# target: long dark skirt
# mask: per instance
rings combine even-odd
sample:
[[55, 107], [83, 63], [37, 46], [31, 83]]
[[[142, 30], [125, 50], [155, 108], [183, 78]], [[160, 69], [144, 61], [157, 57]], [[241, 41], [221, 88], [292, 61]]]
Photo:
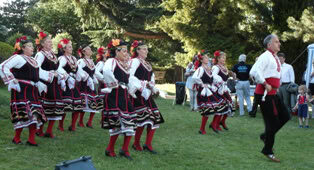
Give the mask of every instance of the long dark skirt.
[[110, 135], [124, 134], [127, 136], [133, 136], [135, 133], [134, 129], [136, 128], [136, 114], [132, 105], [127, 89], [123, 89], [123, 88], [119, 86], [118, 88], [112, 89], [112, 93], [105, 94], [104, 103], [104, 112], [102, 116], [102, 128], [107, 129], [109, 129]]
[[48, 120], [60, 120], [64, 114], [64, 106], [65, 106], [61, 96], [62, 92], [57, 82], [58, 82], [57, 78], [53, 78], [55, 79], [51, 82], [53, 83], [46, 83], [47, 87], [47, 93], [43, 93], [40, 97], [44, 111], [45, 114]]
[[159, 125], [165, 122], [154, 100], [151, 95], [146, 101], [141, 95], [141, 93], [142, 92], [138, 91], [136, 93], [137, 98], [132, 98], [132, 103], [134, 107], [136, 115], [137, 115], [136, 118], [137, 125], [138, 127], [142, 127], [146, 125], [151, 125], [152, 129], [159, 128]]
[[78, 88], [78, 83], [75, 83], [75, 87], [73, 89], [69, 89], [68, 84], [66, 87], [66, 91], [62, 91], [62, 98], [65, 106], [64, 109], [65, 112], [82, 111], [84, 107], [82, 100], [82, 96], [80, 95], [79, 86]]
[[210, 96], [203, 96], [202, 97], [201, 92], [203, 89], [201, 86], [197, 91], [197, 100], [198, 108], [202, 116], [206, 116], [214, 114], [219, 114], [219, 115], [227, 113], [230, 111], [229, 106], [225, 100], [215, 92], [211, 92], [214, 94]]
[[11, 100], [10, 104], [11, 112], [11, 118], [12, 122], [14, 125], [14, 129], [23, 128], [35, 123], [38, 126], [47, 121], [47, 119], [44, 113], [44, 111], [38, 97], [38, 88], [29, 84], [23, 83], [24, 82], [19, 82], [19, 84], [21, 89], [20, 93], [15, 90], [11, 90]]

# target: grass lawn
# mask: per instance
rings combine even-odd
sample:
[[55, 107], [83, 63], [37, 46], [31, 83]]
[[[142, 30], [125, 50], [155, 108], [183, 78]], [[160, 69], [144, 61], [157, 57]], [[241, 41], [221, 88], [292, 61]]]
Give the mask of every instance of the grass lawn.
[[[54, 131], [57, 139], [36, 138], [40, 147], [32, 147], [24, 145], [15, 145], [11, 143], [14, 133], [12, 125], [9, 119], [9, 94], [5, 88], [0, 88], [0, 170], [10, 170], [14, 169], [21, 170], [50, 170], [54, 169], [55, 165], [65, 160], [71, 160], [86, 155], [92, 156], [92, 161], [97, 170], [108, 169], [132, 169], [136, 170], [141, 169], [158, 169], [162, 170], [169, 169], [211, 169], [215, 170], [220, 169], [252, 170], [263, 169], [286, 169], [290, 170], [295, 169], [314, 169], [314, 119], [310, 120], [311, 129], [302, 129], [298, 128], [297, 121], [295, 117], [282, 128], [276, 136], [275, 147], [276, 156], [281, 159], [282, 163], [273, 163], [260, 153], [263, 145], [259, 139], [259, 135], [264, 129], [263, 121], [259, 112], [256, 118], [251, 118], [247, 116], [237, 117], [238, 113], [233, 117], [226, 120], [230, 130], [219, 134], [216, 134], [207, 127], [207, 135], [202, 135], [198, 134], [201, 117], [199, 113], [189, 111], [189, 106], [172, 105], [172, 100], [167, 100], [159, 98], [157, 102], [166, 122], [156, 131], [153, 145], [158, 154], [152, 155], [146, 152], [136, 152], [130, 148], [130, 153], [134, 160], [130, 161], [120, 157], [114, 158], [106, 157], [104, 151], [109, 139], [108, 131], [101, 129], [99, 124], [100, 116], [96, 115], [94, 121], [94, 129], [84, 128], [78, 128], [76, 132], [72, 133], [68, 131], [62, 132], [57, 131], [55, 126]], [[123, 140], [122, 135], [118, 140], [115, 148], [116, 152], [121, 148]], [[25, 144], [28, 134], [28, 129], [23, 129], [22, 140]], [[65, 127], [69, 127], [71, 115], [67, 115], [65, 122]], [[88, 113], [85, 118], [87, 122]], [[144, 141], [145, 135], [141, 140]]]

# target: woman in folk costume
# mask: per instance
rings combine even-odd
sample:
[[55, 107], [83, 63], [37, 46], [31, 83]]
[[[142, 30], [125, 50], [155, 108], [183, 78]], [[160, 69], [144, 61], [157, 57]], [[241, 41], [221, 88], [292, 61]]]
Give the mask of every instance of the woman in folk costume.
[[[68, 131], [75, 131], [76, 129], [76, 122], [80, 112], [82, 112], [83, 108], [82, 97], [81, 97], [79, 89], [78, 84], [82, 79], [83, 74], [82, 70], [78, 69], [77, 60], [73, 55], [72, 57], [72, 44], [70, 40], [66, 39], [62, 39], [59, 43], [58, 46], [59, 66], [57, 72], [63, 76], [63, 78], [60, 83], [61, 83], [61, 88], [66, 90], [62, 92], [62, 98], [65, 105], [64, 110], [66, 112], [72, 112], [72, 121], [71, 125], [68, 129], [70, 130]], [[63, 126], [65, 115], [61, 118], [63, 119], [59, 121], [59, 130], [64, 131], [64, 127]]]
[[[90, 113], [89, 123], [86, 124], [87, 127], [92, 127], [88, 125], [91, 124], [93, 118], [95, 114], [97, 107], [96, 96], [97, 98], [95, 87], [96, 84], [98, 84], [98, 80], [96, 79], [95, 72], [95, 66], [93, 60], [90, 58], [93, 53], [89, 45], [84, 45], [79, 48], [78, 53], [81, 58], [81, 59], [78, 60], [78, 69], [82, 71], [83, 73], [82, 81], [79, 83], [79, 87], [85, 109], [89, 109]], [[84, 127], [83, 119], [85, 112], [80, 112], [79, 124], [77, 124], [81, 127]], [[89, 111], [87, 110], [82, 110], [87, 112]], [[85, 107], [88, 106], [88, 108]]]
[[107, 156], [111, 157], [115, 157], [114, 147], [117, 139], [120, 134], [124, 135], [124, 141], [123, 146], [119, 153], [120, 155], [132, 160], [128, 149], [131, 138], [135, 134], [134, 130], [136, 126], [135, 124], [136, 116], [128, 93], [129, 73], [129, 69], [128, 60], [129, 56], [127, 48], [127, 44], [123, 41], [118, 39], [113, 39], [108, 45], [108, 49], [112, 58], [108, 58], [103, 69], [103, 73], [105, 88], [101, 90], [105, 94], [104, 101], [104, 113], [102, 119], [102, 127], [105, 129], [109, 129], [110, 136], [110, 140], [107, 148], [105, 152]]
[[234, 74], [230, 71], [229, 71], [225, 65], [226, 58], [226, 54], [224, 52], [220, 51], [216, 51], [214, 54], [215, 59], [214, 60], [214, 66], [212, 67], [212, 71], [213, 75], [218, 76], [222, 81], [218, 85], [218, 94], [222, 96], [227, 103], [230, 109], [226, 112], [221, 113], [223, 114], [215, 114], [214, 118], [212, 122], [212, 127], [215, 132], [221, 131], [220, 125], [222, 125], [225, 130], [228, 130], [228, 127], [226, 125], [226, 120], [228, 116], [228, 114], [230, 114], [235, 111], [234, 103], [233, 103], [230, 92], [229, 88], [227, 86], [227, 81], [229, 77], [230, 76], [234, 76]]
[[47, 92], [47, 86], [40, 81], [40, 79], [48, 82], [53, 80], [54, 74], [41, 70], [36, 61], [31, 57], [34, 49], [31, 41], [26, 39], [26, 35], [22, 37], [17, 39], [15, 46], [16, 51], [17, 50], [13, 56], [1, 63], [0, 68], [0, 74], [4, 82], [4, 83], [8, 85], [8, 90], [11, 91], [11, 100], [10, 104], [11, 112], [11, 119], [14, 126], [15, 132], [15, 136], [12, 141], [15, 144], [20, 144], [22, 143], [20, 138], [23, 128], [28, 127], [29, 129], [29, 136], [27, 144], [31, 146], [38, 146], [35, 140], [36, 126], [38, 127], [47, 120], [45, 115], [41, 104], [38, 98], [38, 94], [44, 93], [43, 91]]
[[[101, 93], [101, 89], [105, 88], [105, 86], [103, 74], [103, 70], [105, 63], [106, 60], [109, 55], [108, 51], [105, 47], [101, 46], [103, 47], [98, 48], [96, 58], [97, 58], [96, 62], [95, 75], [98, 80], [99, 83], [98, 88], [97, 102], [97, 106], [96, 110], [100, 111], [101, 113], [102, 116], [104, 112], [104, 97], [105, 95], [102, 91]], [[91, 127], [92, 127], [92, 124], [91, 119], [90, 119], [86, 126]]]
[[[158, 153], [152, 149], [152, 141], [155, 131], [164, 120], [152, 96], [153, 94], [157, 94], [158, 90], [155, 86], [155, 76], [153, 72], [152, 67], [146, 60], [148, 52], [148, 47], [143, 42], [135, 40], [132, 44], [131, 49], [132, 57], [129, 82], [130, 86], [129, 91], [132, 96], [132, 101], [137, 117], [136, 121], [137, 123], [137, 127], [134, 142], [132, 146], [135, 150], [139, 151], [146, 150], [154, 154]], [[146, 141], [142, 148], [140, 144], [140, 139], [145, 126], [147, 127], [147, 132]]]
[[62, 100], [60, 88], [58, 82], [58, 76], [60, 80], [61, 78], [57, 73], [58, 65], [59, 65], [57, 57], [52, 50], [52, 42], [51, 37], [43, 32], [40, 32], [36, 41], [38, 52], [35, 57], [39, 67], [44, 70], [55, 76], [50, 80], [44, 82], [47, 86], [47, 92], [40, 96], [40, 100], [41, 100], [44, 112], [49, 122], [48, 127], [45, 133], [43, 133], [43, 124], [37, 132], [37, 136], [43, 136], [51, 138], [54, 138], [53, 131], [53, 127], [56, 120], [61, 120], [64, 114], [64, 110], [63, 112], [64, 106]]
[[203, 135], [207, 133], [206, 132], [205, 129], [208, 118], [209, 115], [216, 114], [222, 114], [228, 111], [229, 109], [227, 104], [226, 106], [226, 101], [219, 95], [217, 93], [218, 88], [215, 86], [220, 83], [221, 83], [221, 79], [217, 76], [212, 74], [211, 67], [208, 65], [209, 61], [208, 54], [210, 53], [207, 51], [203, 51], [203, 52], [197, 55], [197, 59], [195, 63], [195, 68], [197, 69], [194, 73], [192, 77], [193, 82], [195, 87], [197, 91], [197, 104], [202, 117], [201, 127], [200, 128], [199, 133]]

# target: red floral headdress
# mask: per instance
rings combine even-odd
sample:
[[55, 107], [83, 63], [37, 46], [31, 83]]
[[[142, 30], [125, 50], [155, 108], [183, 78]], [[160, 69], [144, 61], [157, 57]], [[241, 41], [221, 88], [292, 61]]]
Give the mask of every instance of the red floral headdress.
[[218, 62], [218, 58], [221, 54], [221, 52], [222, 51], [218, 50], [214, 52], [214, 57], [212, 61], [213, 64], [217, 64]]
[[83, 51], [82, 53], [83, 49], [81, 48], [82, 47], [78, 48], [77, 52], [80, 58], [84, 57], [83, 56]]
[[58, 48], [65, 48], [65, 46], [70, 43], [71, 43], [71, 41], [65, 38], [61, 40], [60, 41], [58, 44]]
[[142, 41], [134, 40], [132, 44], [130, 50], [130, 54], [131, 52], [132, 58], [138, 57], [136, 55], [136, 51], [139, 46], [141, 46], [145, 45]]
[[14, 46], [15, 51], [14, 54], [15, 54], [19, 53], [17, 52], [21, 50], [21, 43], [20, 43], [23, 39], [24, 41], [28, 39], [27, 38], [26, 36], [22, 36], [22, 37], [16, 39], [16, 42]]
[[[102, 60], [103, 60], [103, 54], [105, 54], [107, 58], [109, 55], [110, 55], [108, 51], [105, 47], [101, 46], [102, 47], [98, 48], [97, 52], [98, 54], [96, 56], [97, 61], [95, 62], [98, 62]], [[106, 55], [105, 53], [106, 50]]]
[[112, 49], [120, 45], [121, 44], [121, 40], [119, 39], [112, 39], [107, 46], [107, 48], [111, 50]]
[[42, 40], [48, 36], [51, 36], [43, 32], [41, 32], [38, 34], [38, 38], [35, 39], [35, 43], [37, 47], [37, 49], [39, 52], [42, 48], [41, 43]]
[[203, 56], [200, 51], [197, 55], [197, 59], [194, 64], [196, 70], [200, 65], [201, 63], [202, 58], [203, 60]]

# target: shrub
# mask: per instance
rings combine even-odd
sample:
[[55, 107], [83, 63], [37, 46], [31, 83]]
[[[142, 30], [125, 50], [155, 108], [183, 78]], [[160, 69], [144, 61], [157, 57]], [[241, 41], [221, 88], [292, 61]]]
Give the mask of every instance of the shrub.
[[[1, 63], [9, 57], [12, 56], [13, 52], [14, 52], [14, 48], [8, 44], [3, 42], [0, 42], [0, 63]], [[1, 80], [0, 82], [0, 86], [4, 86], [3, 82]]]

